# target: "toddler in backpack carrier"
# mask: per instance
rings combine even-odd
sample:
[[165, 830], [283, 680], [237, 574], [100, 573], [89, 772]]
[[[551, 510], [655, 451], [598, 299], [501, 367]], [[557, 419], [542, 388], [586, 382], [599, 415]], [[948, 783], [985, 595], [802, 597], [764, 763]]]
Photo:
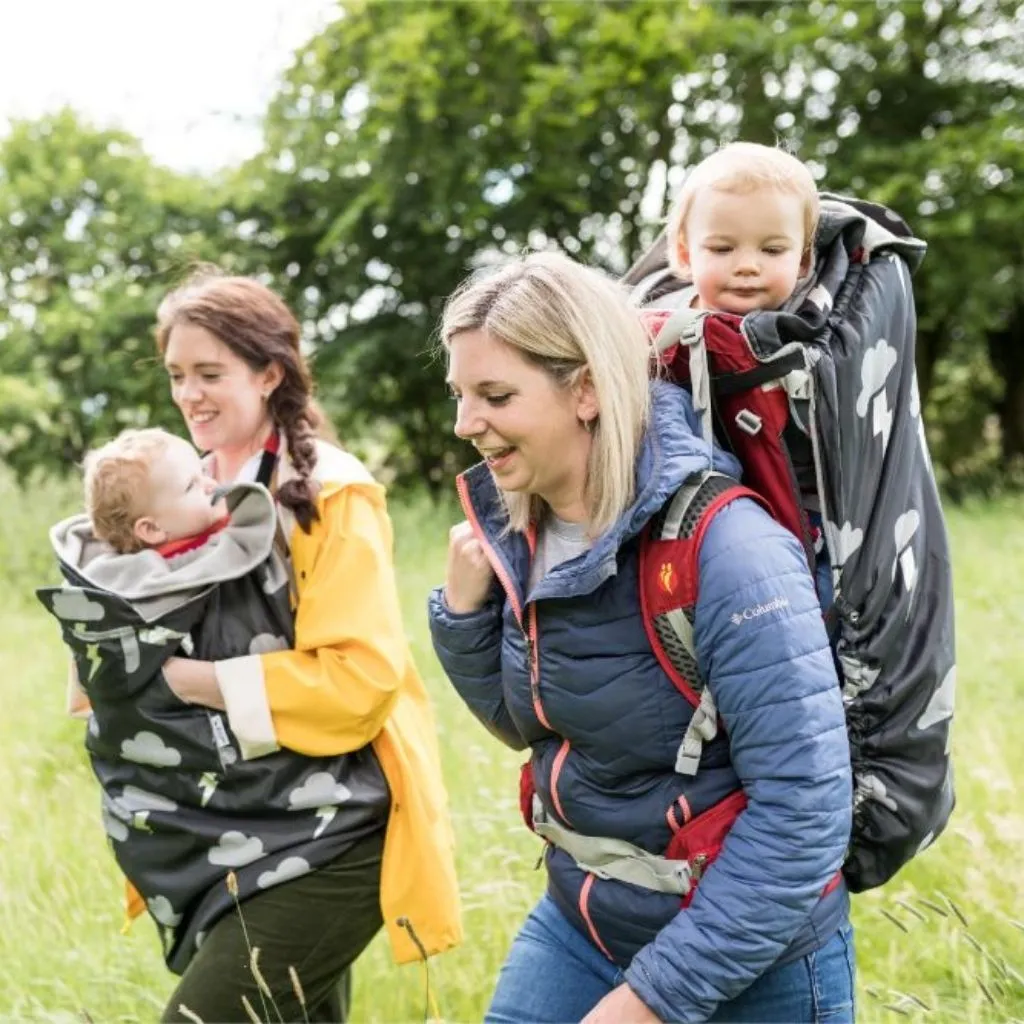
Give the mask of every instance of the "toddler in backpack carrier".
[[856, 789], [853, 837], [845, 871], [853, 892], [879, 885], [940, 834], [954, 808], [949, 737], [955, 682], [954, 629], [948, 542], [925, 436], [914, 364], [915, 316], [910, 278], [926, 249], [894, 211], [860, 200], [818, 193], [807, 167], [781, 150], [737, 142], [719, 150], [690, 171], [668, 219], [666, 231], [624, 276], [657, 349], [659, 372], [690, 390], [704, 439], [715, 439], [743, 464], [742, 483], [758, 494], [774, 518], [800, 541], [817, 590], [845, 703]]

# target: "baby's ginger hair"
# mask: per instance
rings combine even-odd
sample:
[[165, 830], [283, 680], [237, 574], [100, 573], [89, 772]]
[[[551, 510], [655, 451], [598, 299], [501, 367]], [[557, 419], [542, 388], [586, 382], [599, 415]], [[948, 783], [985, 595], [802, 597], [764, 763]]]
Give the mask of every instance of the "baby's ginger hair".
[[149, 511], [145, 506], [151, 491], [151, 468], [156, 460], [165, 454], [173, 436], [159, 428], [125, 430], [111, 441], [87, 454], [84, 461], [85, 506], [96, 537], [106, 542], [119, 553], [129, 553], [141, 550], [144, 546], [134, 533], [134, 524]]

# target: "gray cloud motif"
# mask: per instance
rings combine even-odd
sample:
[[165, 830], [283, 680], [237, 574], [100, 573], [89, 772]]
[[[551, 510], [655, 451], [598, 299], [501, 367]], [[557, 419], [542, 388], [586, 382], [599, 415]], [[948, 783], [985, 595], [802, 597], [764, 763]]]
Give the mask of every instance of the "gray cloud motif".
[[272, 595], [288, 585], [289, 580], [285, 569], [279, 558], [273, 557], [265, 561], [263, 569], [262, 589], [267, 595]]
[[311, 866], [303, 857], [287, 857], [274, 870], [261, 873], [257, 879], [258, 888], [265, 889], [292, 880], [305, 874], [311, 870]]
[[189, 634], [173, 630], [163, 626], [148, 627], [138, 630], [138, 638], [141, 643], [154, 646], [165, 646], [170, 643], [181, 640]]
[[956, 684], [956, 666], [954, 665], [947, 672], [942, 682], [933, 694], [916, 724], [919, 730], [925, 730], [951, 718], [954, 712], [954, 703]]
[[169, 900], [161, 894], [147, 899], [147, 907], [154, 918], [161, 924], [170, 928], [176, 927], [182, 921], [182, 915], [175, 912]]
[[125, 759], [136, 763], [159, 767], [174, 767], [180, 765], [183, 757], [179, 751], [165, 744], [161, 737], [149, 731], [141, 731], [121, 744], [121, 756]]
[[352, 798], [352, 793], [346, 786], [339, 782], [329, 772], [318, 772], [313, 774], [302, 784], [291, 791], [289, 795], [289, 807], [294, 810], [309, 810], [328, 805], [344, 803]]
[[267, 633], [262, 633], [255, 636], [250, 642], [248, 649], [249, 655], [259, 655], [288, 649], [289, 645], [286, 639], [282, 637]]
[[807, 296], [807, 300], [813, 304], [822, 311], [826, 313], [831, 309], [833, 304], [831, 295], [825, 287], [819, 284], [810, 291]]
[[52, 601], [54, 614], [64, 620], [79, 622], [100, 622], [104, 617], [104, 608], [101, 603], [90, 600], [81, 589], [74, 588], [67, 588], [54, 594]]
[[898, 805], [889, 795], [886, 786], [876, 775], [866, 774], [855, 779], [854, 808], [858, 807], [864, 800], [870, 800], [880, 803], [894, 813], [898, 811]]
[[[901, 572], [906, 590], [911, 593], [914, 589], [918, 575], [915, 555], [911, 543], [920, 525], [920, 515], [916, 510], [911, 509], [898, 517], [894, 527], [894, 537], [896, 553], [892, 569], [892, 578], [895, 582], [897, 570]], [[911, 615], [912, 607], [907, 608], [907, 617]]]
[[841, 529], [834, 523], [826, 519], [823, 525], [835, 565], [841, 569], [852, 555], [860, 548], [863, 542], [864, 532], [859, 528], [854, 528], [851, 522], [844, 522]]
[[865, 352], [861, 367], [861, 389], [856, 404], [857, 415], [861, 418], [866, 418], [870, 407], [872, 414], [872, 433], [882, 438], [883, 449], [887, 446], [893, 418], [885, 390], [887, 378], [895, 366], [898, 359], [896, 349], [889, 345], [886, 339], [882, 338], [871, 348]]
[[874, 685], [880, 674], [880, 669], [870, 667], [859, 660], [844, 654], [839, 656], [839, 660], [842, 666], [844, 679], [843, 696], [848, 700], [869, 689]]
[[179, 809], [179, 805], [174, 801], [161, 795], [150, 792], [128, 784], [117, 801], [118, 806], [124, 811], [130, 814], [142, 811], [155, 811], [174, 812]]
[[114, 815], [111, 809], [105, 801], [101, 811], [102, 820], [105, 832], [111, 839], [117, 842], [123, 842], [128, 838], [129, 830], [126, 824]]
[[245, 866], [260, 858], [264, 853], [263, 842], [256, 836], [246, 836], [243, 832], [229, 831], [221, 836], [218, 845], [208, 852], [208, 859], [212, 864], [234, 868]]

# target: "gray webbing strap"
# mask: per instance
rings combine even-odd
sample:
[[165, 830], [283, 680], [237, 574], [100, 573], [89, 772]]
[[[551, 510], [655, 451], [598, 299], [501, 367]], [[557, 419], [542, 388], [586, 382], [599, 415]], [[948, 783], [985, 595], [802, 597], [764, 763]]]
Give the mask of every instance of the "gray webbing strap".
[[713, 445], [713, 417], [711, 399], [711, 378], [704, 338], [704, 322], [707, 315], [706, 311], [694, 310], [686, 305], [674, 311], [662, 326], [657, 339], [657, 350], [663, 351], [677, 341], [689, 350], [690, 389], [694, 409], [701, 418], [703, 438], [709, 445]]
[[677, 773], [689, 776], [695, 775], [698, 768], [704, 743], [714, 739], [718, 731], [717, 709], [710, 690], [706, 685], [701, 694], [700, 703], [695, 710], [678, 751], [675, 767]]
[[670, 859], [652, 854], [623, 840], [585, 836], [557, 823], [547, 815], [538, 796], [533, 794], [533, 825], [537, 834], [568, 854], [582, 870], [603, 879], [610, 879], [629, 883], [650, 890], [683, 897], [692, 889], [692, 871], [688, 861]]

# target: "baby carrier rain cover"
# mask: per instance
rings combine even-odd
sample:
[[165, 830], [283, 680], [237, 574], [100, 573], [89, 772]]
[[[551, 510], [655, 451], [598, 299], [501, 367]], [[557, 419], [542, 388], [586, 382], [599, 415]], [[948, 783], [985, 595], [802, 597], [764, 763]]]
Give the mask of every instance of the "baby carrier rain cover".
[[943, 830], [955, 800], [949, 751], [955, 680], [952, 575], [945, 526], [924, 432], [914, 361], [916, 318], [910, 278], [926, 249], [897, 214], [873, 204], [823, 193], [814, 270], [781, 311], [755, 311], [744, 318], [690, 309], [694, 291], [669, 270], [664, 233], [624, 277], [656, 338], [664, 370], [690, 390], [706, 428], [744, 464], [744, 482], [767, 499], [776, 517], [799, 537], [817, 574], [844, 694], [855, 781], [853, 837], [843, 872], [853, 892], [881, 885]]
[[[245, 762], [224, 713], [182, 701], [169, 689], [161, 670], [169, 657], [190, 655], [212, 661], [291, 648], [294, 636], [287, 567], [275, 550], [276, 513], [272, 496], [259, 484], [236, 484], [227, 494], [231, 523], [199, 548], [167, 559], [154, 550], [119, 555], [93, 537], [87, 516], [77, 515], [54, 526], [51, 538], [66, 584], [37, 591], [42, 603], [58, 619], [92, 709], [84, 743], [102, 791], [102, 820], [120, 868], [144, 898], [162, 936], [167, 965], [182, 973], [212, 924], [239, 901], [326, 864], [386, 821], [388, 786], [371, 748], [340, 756], [311, 758], [280, 750]], [[233, 894], [226, 883], [229, 872], [234, 874]]]

